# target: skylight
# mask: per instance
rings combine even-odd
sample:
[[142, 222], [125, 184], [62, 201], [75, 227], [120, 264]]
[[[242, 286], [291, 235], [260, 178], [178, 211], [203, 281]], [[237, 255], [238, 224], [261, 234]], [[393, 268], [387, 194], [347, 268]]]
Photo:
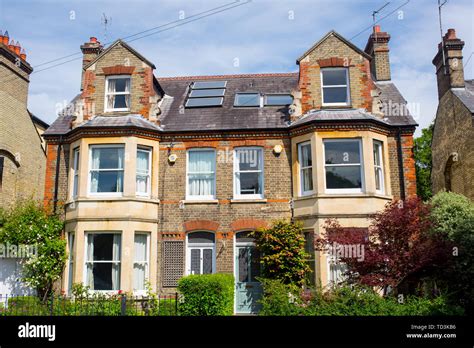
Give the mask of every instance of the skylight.
[[187, 100], [184, 107], [196, 107], [217, 106], [221, 106], [224, 98], [227, 81], [196, 81], [191, 84], [190, 88], [190, 92]]
[[265, 96], [265, 106], [282, 106], [291, 105], [293, 102], [293, 97], [289, 94], [269, 94]]
[[259, 107], [260, 105], [260, 94], [258, 93], [238, 93], [235, 95], [234, 106], [245, 107]]

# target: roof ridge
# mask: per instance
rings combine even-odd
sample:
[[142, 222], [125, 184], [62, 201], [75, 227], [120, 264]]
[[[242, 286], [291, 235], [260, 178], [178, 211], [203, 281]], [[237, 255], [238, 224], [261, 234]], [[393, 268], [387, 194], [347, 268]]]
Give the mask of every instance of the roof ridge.
[[259, 73], [239, 74], [217, 75], [206, 75], [186, 76], [164, 77], [157, 77], [158, 80], [168, 81], [175, 80], [179, 80], [202, 79], [209, 79], [232, 78], [238, 78], [261, 77], [288, 77], [297, 76], [299, 72], [290, 72], [286, 73]]

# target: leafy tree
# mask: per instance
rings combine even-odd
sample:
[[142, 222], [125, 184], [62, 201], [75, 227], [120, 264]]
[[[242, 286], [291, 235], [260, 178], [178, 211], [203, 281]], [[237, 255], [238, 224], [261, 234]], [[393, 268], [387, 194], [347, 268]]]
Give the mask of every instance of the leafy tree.
[[414, 139], [414, 148], [415, 166], [416, 174], [417, 194], [424, 202], [430, 199], [432, 195], [431, 181], [432, 157], [431, 144], [434, 125], [432, 123], [429, 127], [422, 129], [422, 135], [419, 137]]
[[444, 242], [429, 232], [432, 225], [429, 217], [430, 207], [414, 196], [404, 201], [388, 203], [384, 210], [374, 215], [370, 226], [365, 234], [361, 233], [361, 229], [351, 228], [344, 228], [335, 220], [327, 220], [325, 228], [325, 232], [315, 243], [316, 249], [323, 251], [336, 244], [343, 247], [358, 246], [363, 247], [363, 257], [353, 257], [353, 255], [343, 255], [339, 259], [348, 266], [348, 282], [369, 286], [375, 286], [385, 290], [389, 288], [397, 289], [404, 283], [414, 279], [418, 279], [438, 264], [442, 264], [446, 251]]
[[262, 266], [262, 277], [272, 279], [278, 279], [282, 281], [286, 284], [291, 284], [304, 285], [306, 274], [311, 271], [306, 261], [309, 257], [304, 248], [305, 244], [305, 240], [303, 234], [302, 222], [290, 222], [282, 220], [278, 220], [269, 228], [259, 229], [249, 234], [255, 238], [256, 246], [260, 253], [260, 262]]
[[46, 298], [53, 288], [54, 282], [60, 278], [66, 259], [65, 241], [61, 236], [61, 232], [63, 228], [63, 223], [59, 217], [53, 215], [49, 216], [41, 205], [33, 201], [29, 201], [18, 205], [6, 213], [3, 224], [0, 228], [0, 243], [20, 246], [21, 245], [36, 246], [37, 250], [36, 255], [32, 255], [25, 261], [23, 271], [24, 281], [30, 286], [36, 289], [39, 295]]

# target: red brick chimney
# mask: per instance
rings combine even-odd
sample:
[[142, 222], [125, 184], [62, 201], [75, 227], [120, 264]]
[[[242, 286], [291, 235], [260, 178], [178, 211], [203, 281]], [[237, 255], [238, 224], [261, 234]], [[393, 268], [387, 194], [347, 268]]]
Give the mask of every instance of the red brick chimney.
[[[462, 49], [465, 43], [461, 39], [457, 38], [455, 29], [450, 28], [444, 36], [441, 43], [438, 44], [438, 51], [432, 62], [435, 66], [436, 70], [438, 89], [438, 97], [441, 98], [450, 88], [464, 88], [465, 86]], [[443, 50], [444, 52], [444, 65], [443, 62]]]
[[373, 28], [373, 33], [369, 37], [368, 41], [365, 48], [365, 52], [371, 56], [372, 56], [371, 65], [371, 72], [374, 77], [375, 81], [384, 81], [391, 80], [391, 74], [389, 56], [389, 50], [388, 43], [390, 40], [390, 35], [386, 32], [382, 32], [379, 25], [375, 25]]
[[83, 54], [83, 62], [82, 66], [83, 68], [81, 82], [81, 90], [83, 90], [84, 78], [84, 67], [86, 66], [91, 62], [102, 52], [103, 48], [103, 47], [97, 39], [96, 37], [90, 37], [90, 40], [82, 45], [80, 47]]

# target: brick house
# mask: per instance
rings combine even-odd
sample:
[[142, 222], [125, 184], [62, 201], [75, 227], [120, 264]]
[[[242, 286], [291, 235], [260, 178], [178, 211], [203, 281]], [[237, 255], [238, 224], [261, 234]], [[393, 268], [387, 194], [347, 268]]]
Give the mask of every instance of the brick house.
[[438, 88], [439, 103], [436, 115], [432, 140], [432, 187], [434, 193], [444, 190], [462, 194], [474, 201], [474, 186], [472, 182], [474, 171], [474, 80], [465, 80], [462, 50], [465, 42], [456, 37], [455, 29], [449, 29], [438, 48], [438, 52], [433, 60], [436, 69]]
[[[41, 134], [48, 128], [48, 124], [29, 112], [27, 108], [29, 77], [33, 69], [26, 60], [26, 54], [21, 48], [19, 43], [10, 38], [7, 30], [4, 34], [0, 29], [0, 208], [7, 209], [23, 200], [32, 199], [40, 201], [43, 199], [45, 176], [46, 157], [45, 148]], [[1, 257], [0, 262], [0, 295], [19, 295], [29, 291], [17, 279], [21, 271], [19, 259]]]
[[332, 30], [297, 60], [299, 72], [216, 76], [155, 77], [153, 64], [120, 39], [104, 50], [95, 37], [81, 47], [84, 53], [81, 92], [72, 102], [70, 110], [59, 117], [45, 133], [48, 158], [45, 203], [64, 203], [68, 244], [70, 255], [63, 283], [65, 291], [74, 283], [84, 283], [96, 290], [121, 290], [143, 292], [147, 278], [153, 289], [160, 292], [174, 292], [178, 279], [187, 274], [226, 272], [236, 275], [236, 312], [253, 311], [260, 289], [254, 277], [258, 274], [255, 247], [246, 232], [268, 225], [275, 219], [303, 220], [314, 272], [312, 279], [326, 285], [341, 276], [337, 264], [314, 252], [311, 241], [327, 218], [336, 217], [346, 226], [368, 227], [368, 215], [383, 208], [388, 201], [416, 194], [412, 145], [416, 123], [406, 110], [406, 102], [390, 79], [388, 35], [376, 26], [363, 51]]

